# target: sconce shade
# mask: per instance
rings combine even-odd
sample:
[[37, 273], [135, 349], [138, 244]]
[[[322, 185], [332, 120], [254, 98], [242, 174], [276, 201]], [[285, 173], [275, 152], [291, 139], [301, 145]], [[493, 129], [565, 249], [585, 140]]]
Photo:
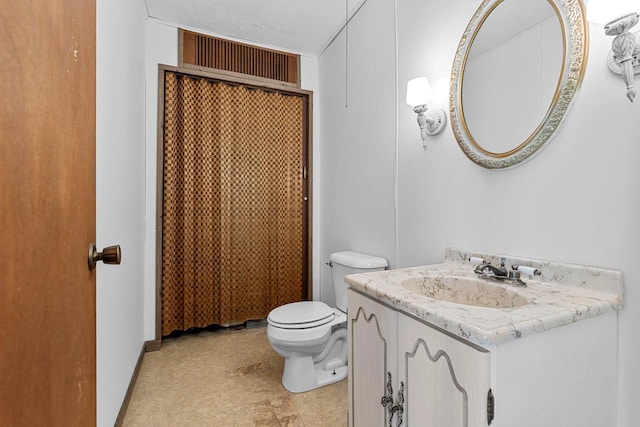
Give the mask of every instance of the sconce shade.
[[589, 0], [587, 8], [587, 21], [598, 24], [605, 24], [623, 15], [633, 12], [639, 12], [638, 8], [639, 8], [638, 0]]
[[406, 98], [406, 103], [412, 107], [415, 107], [421, 105], [426, 105], [432, 100], [432, 91], [427, 77], [418, 77], [407, 81]]

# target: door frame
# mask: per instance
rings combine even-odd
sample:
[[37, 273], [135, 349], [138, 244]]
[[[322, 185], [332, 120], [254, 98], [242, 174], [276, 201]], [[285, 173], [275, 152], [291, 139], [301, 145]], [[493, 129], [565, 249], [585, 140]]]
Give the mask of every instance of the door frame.
[[163, 210], [164, 130], [164, 109], [165, 73], [169, 72], [209, 79], [216, 81], [237, 84], [253, 88], [265, 89], [282, 93], [303, 97], [303, 134], [305, 138], [302, 149], [303, 165], [303, 183], [302, 196], [307, 198], [303, 208], [303, 277], [306, 282], [303, 286], [302, 293], [304, 300], [312, 300], [312, 223], [313, 200], [312, 196], [313, 180], [312, 156], [313, 150], [313, 128], [312, 124], [313, 112], [313, 92], [275, 81], [266, 79], [260, 79], [254, 76], [244, 77], [236, 73], [180, 67], [159, 64], [158, 71], [157, 153], [156, 200], [156, 256], [155, 260], [156, 288], [156, 322], [155, 341], [150, 343], [147, 348], [151, 351], [160, 349], [162, 337], [161, 333], [162, 311], [162, 265], [163, 219], [162, 214]]

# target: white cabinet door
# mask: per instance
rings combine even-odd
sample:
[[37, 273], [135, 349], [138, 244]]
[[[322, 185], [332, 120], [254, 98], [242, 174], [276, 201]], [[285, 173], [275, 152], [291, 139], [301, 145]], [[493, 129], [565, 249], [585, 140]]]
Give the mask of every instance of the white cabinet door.
[[474, 427], [487, 426], [487, 396], [490, 386], [490, 353], [479, 347], [472, 346], [441, 331], [403, 314], [398, 314], [398, 363], [400, 379], [404, 382], [405, 398], [402, 427]]
[[392, 383], [394, 387], [394, 396], [397, 396], [396, 386], [398, 382], [395, 376], [397, 365], [397, 326], [396, 322], [397, 312], [355, 292], [350, 290], [348, 297], [349, 365], [349, 426], [354, 427], [391, 427], [386, 410], [381, 404], [381, 399], [386, 393], [386, 384], [389, 372], [392, 376]]

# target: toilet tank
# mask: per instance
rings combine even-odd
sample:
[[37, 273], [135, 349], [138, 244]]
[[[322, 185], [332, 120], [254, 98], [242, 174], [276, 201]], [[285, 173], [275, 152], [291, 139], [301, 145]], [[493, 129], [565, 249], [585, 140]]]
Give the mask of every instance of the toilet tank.
[[337, 308], [346, 313], [347, 309], [347, 286], [344, 280], [346, 275], [384, 270], [388, 265], [386, 258], [349, 251], [343, 251], [331, 254], [330, 259], [332, 266], [332, 280], [334, 289]]

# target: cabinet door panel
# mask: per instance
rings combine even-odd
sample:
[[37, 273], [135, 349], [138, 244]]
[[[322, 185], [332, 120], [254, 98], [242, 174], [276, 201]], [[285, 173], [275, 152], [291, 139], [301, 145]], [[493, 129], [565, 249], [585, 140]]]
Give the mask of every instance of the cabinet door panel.
[[[350, 402], [349, 421], [351, 427], [389, 427], [386, 409], [381, 404], [381, 398], [386, 394], [386, 379], [389, 372], [395, 375], [397, 365], [396, 348], [396, 319], [397, 313], [351, 290], [348, 297], [349, 364], [349, 374]], [[394, 399], [397, 395], [397, 379], [393, 377]]]
[[404, 417], [407, 426], [448, 427], [478, 427], [487, 425], [486, 408], [486, 398], [489, 387], [490, 354], [447, 335], [438, 330], [401, 314], [398, 316], [399, 332], [398, 340], [399, 350], [399, 373], [405, 383], [405, 398]]

